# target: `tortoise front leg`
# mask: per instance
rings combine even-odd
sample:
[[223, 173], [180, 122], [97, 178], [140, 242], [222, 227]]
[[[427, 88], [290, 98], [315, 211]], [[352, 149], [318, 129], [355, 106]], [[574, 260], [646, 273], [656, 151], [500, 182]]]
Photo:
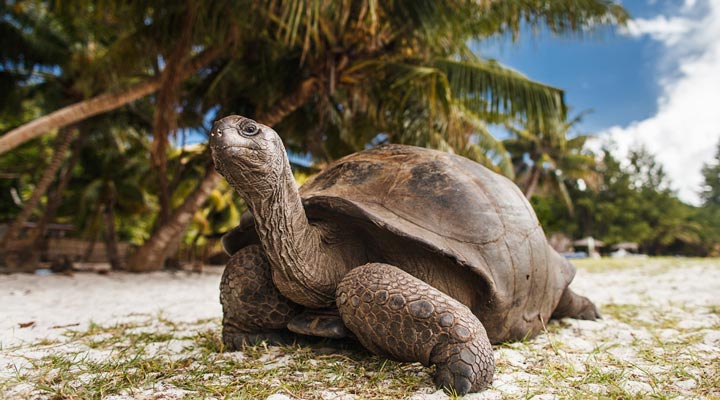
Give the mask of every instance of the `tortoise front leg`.
[[223, 309], [223, 327], [222, 336], [224, 345], [232, 351], [241, 349], [245, 345], [251, 345], [264, 340], [272, 344], [280, 344], [290, 342], [293, 336], [286, 328], [290, 319], [301, 311], [301, 307], [282, 296], [272, 281], [269, 263], [259, 245], [252, 245], [241, 249], [231, 257], [224, 271], [220, 286], [220, 298]]
[[367, 349], [377, 354], [405, 361], [419, 362], [426, 366], [435, 364], [437, 368], [434, 379], [437, 386], [462, 394], [479, 391], [491, 383], [494, 371], [494, 358], [492, 348], [483, 325], [467, 307], [449, 296], [398, 268], [386, 264], [372, 263], [353, 269], [343, 279], [337, 288], [337, 304], [343, 320], [347, 326]]

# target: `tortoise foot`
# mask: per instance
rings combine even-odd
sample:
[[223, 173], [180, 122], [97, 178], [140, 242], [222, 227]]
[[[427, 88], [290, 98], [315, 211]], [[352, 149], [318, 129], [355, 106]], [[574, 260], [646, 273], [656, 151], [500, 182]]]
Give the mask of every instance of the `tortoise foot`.
[[426, 366], [436, 364], [435, 383], [446, 390], [460, 394], [479, 391], [491, 384], [494, 371], [494, 355], [484, 327], [466, 306], [424, 282], [397, 268], [386, 264], [374, 263], [355, 268], [343, 278], [337, 289], [337, 303], [343, 321], [365, 347], [374, 353], [405, 361], [419, 362]]
[[437, 353], [431, 357], [437, 365], [434, 381], [437, 386], [451, 393], [456, 393], [460, 395], [481, 390], [488, 386], [492, 381], [494, 370], [494, 358], [489, 341], [481, 339], [458, 343], [442, 345], [437, 347]]
[[566, 317], [584, 320], [594, 320], [602, 318], [596, 306], [587, 298], [573, 292], [570, 288], [566, 288], [563, 293], [559, 302], [555, 310], [552, 315], [552, 318], [558, 319]]
[[301, 311], [301, 307], [282, 296], [272, 282], [270, 268], [259, 245], [251, 245], [240, 250], [231, 257], [224, 271], [220, 286], [220, 298], [223, 309], [223, 342], [228, 350], [238, 350], [244, 345], [252, 345], [264, 341], [273, 344], [284, 344], [292, 342], [292, 335], [286, 328], [290, 319]]

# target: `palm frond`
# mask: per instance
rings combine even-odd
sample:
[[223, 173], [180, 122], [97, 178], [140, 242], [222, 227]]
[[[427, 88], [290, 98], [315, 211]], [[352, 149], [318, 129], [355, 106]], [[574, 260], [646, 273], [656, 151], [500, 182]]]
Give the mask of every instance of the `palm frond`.
[[450, 85], [453, 97], [463, 102], [465, 106], [478, 113], [490, 115], [507, 114], [530, 120], [541, 120], [550, 117], [562, 116], [565, 112], [564, 92], [560, 89], [536, 82], [513, 70], [502, 66], [496, 62], [489, 60], [479, 60], [472, 62], [464, 62], [447, 59], [441, 59], [434, 62], [434, 66], [445, 74]]
[[476, 35], [485, 37], [500, 34], [511, 34], [513, 38], [517, 38], [523, 26], [529, 27], [531, 31], [537, 32], [541, 27], [545, 27], [555, 34], [569, 35], [567, 34], [580, 35], [593, 28], [611, 24], [624, 25], [629, 18], [627, 11], [617, 2], [608, 0], [554, 0], [549, 2], [541, 0], [505, 0], [493, 2], [482, 16], [474, 22], [472, 29]]
[[566, 145], [568, 149], [579, 150], [581, 150], [584, 146], [588, 139], [590, 139], [590, 136], [586, 135], [581, 135], [568, 140]]
[[375, 0], [364, 0], [358, 1], [342, 0], [266, 0], [261, 2], [268, 11], [269, 18], [275, 23], [277, 35], [286, 45], [300, 47], [302, 51], [301, 62], [313, 50], [319, 50], [327, 46], [335, 44], [351, 27], [356, 34], [362, 34], [367, 33], [373, 36], [378, 32], [379, 18], [379, 3]]
[[358, 63], [347, 70], [342, 79], [347, 82], [355, 82], [358, 95], [368, 97], [361, 104], [372, 118], [378, 123], [378, 127], [387, 129], [391, 126], [407, 128], [412, 123], [406, 119], [411, 116], [416, 120], [422, 119], [428, 124], [437, 124], [439, 129], [444, 129], [451, 111], [452, 101], [450, 86], [444, 73], [438, 69], [431, 66], [421, 65], [406, 62], [379, 60], [371, 60]]
[[503, 142], [499, 140], [488, 130], [487, 125], [482, 116], [466, 108], [457, 101], [454, 106], [461, 119], [469, 125], [472, 130], [470, 135], [461, 154], [503, 174], [510, 179], [514, 179], [515, 174], [511, 157]]

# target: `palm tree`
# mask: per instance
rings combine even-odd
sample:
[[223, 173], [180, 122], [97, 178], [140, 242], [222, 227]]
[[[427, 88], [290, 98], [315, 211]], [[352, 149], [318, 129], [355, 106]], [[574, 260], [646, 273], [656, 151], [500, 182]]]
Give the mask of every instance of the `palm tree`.
[[[85, 142], [83, 136], [78, 134], [79, 138], [73, 142], [69, 157], [62, 170], [57, 184], [48, 191], [47, 201], [45, 205], [45, 209], [37, 222], [36, 226], [29, 236], [30, 253], [37, 255], [41, 254], [47, 247], [46, 233], [48, 224], [55, 220], [57, 213], [69, 184], [74, 175], [74, 171], [80, 157], [80, 153]], [[82, 130], [82, 123], [77, 128]]]
[[[524, 2], [497, 2], [485, 7], [474, 1], [398, 1], [379, 3], [372, 1], [285, 0], [270, 2], [270, 18], [258, 19], [257, 30], [265, 33], [217, 72], [209, 88], [231, 98], [227, 88], [235, 92], [234, 99], [221, 103], [221, 108], [245, 111], [271, 125], [286, 121], [280, 128], [291, 146], [302, 152], [310, 152], [321, 158], [332, 158], [339, 155], [318, 146], [325, 139], [345, 153], [364, 145], [381, 131], [395, 141], [442, 147], [452, 142], [462, 144], [473, 142], [467, 136], [485, 136], [475, 143], [492, 144], [491, 137], [483, 135], [483, 130], [473, 129], [477, 121], [499, 121], [510, 115], [528, 120], [564, 114], [562, 90], [535, 82], [490, 60], [481, 59], [468, 48], [469, 40], [519, 32], [518, 20], [526, 20], [530, 26], [546, 26], [555, 33], [577, 32], [592, 24], [609, 21], [624, 22], [627, 16], [622, 8], [606, 1], [586, 1], [578, 8], [569, 7], [570, 1], [535, 4]], [[493, 144], [495, 151], [502, 145]]]
[[512, 156], [516, 176], [520, 181], [519, 185], [528, 199], [532, 197], [541, 182], [546, 183], [546, 188], [560, 196], [571, 214], [575, 211], [565, 181], [582, 179], [590, 183], [595, 182], [593, 170], [595, 160], [593, 155], [582, 151], [589, 135], [576, 135], [570, 139], [569, 132], [583, 117], [585, 112], [568, 121], [558, 120], [548, 121], [540, 125], [537, 121], [526, 123], [522, 129], [509, 125], [508, 128], [516, 137], [504, 141], [506, 147]]
[[[102, 92], [98, 96], [76, 103], [15, 129], [0, 137], [0, 152], [52, 128], [63, 126], [69, 122], [114, 109], [159, 89], [154, 120], [155, 131], [153, 136], [152, 159], [157, 172], [161, 209], [160, 226], [170, 213], [166, 160], [168, 136], [174, 129], [180, 84], [196, 70], [224, 51], [233, 51], [231, 45], [239, 30], [232, 24], [244, 22], [242, 18], [233, 18], [234, 14], [225, 10], [227, 3], [215, 2], [210, 6], [200, 8], [196, 2], [189, 1], [179, 6], [173, 1], [163, 6], [153, 2], [116, 3], [100, 8], [82, 0], [60, 3], [60, 8], [44, 11], [71, 26], [79, 21], [88, 25], [103, 25], [103, 32], [111, 32], [91, 43], [96, 51], [88, 57], [80, 57], [81, 65], [60, 65], [63, 71], [90, 70], [79, 86], [87, 93]], [[225, 23], [220, 32], [217, 24], [207, 20], [216, 19], [223, 14]], [[233, 8], [235, 14], [242, 14], [245, 7]], [[147, 77], [139, 83], [133, 83], [138, 75]], [[113, 87], [126, 86], [131, 83], [129, 87], [118, 92]], [[100, 51], [99, 43], [109, 44]], [[109, 205], [105, 208], [111, 211], [113, 207]], [[110, 80], [103, 80], [108, 75]]]
[[[502, 120], [507, 114], [532, 119], [564, 113], [562, 91], [531, 81], [518, 73], [477, 57], [466, 47], [469, 38], [519, 30], [511, 24], [489, 24], [486, 11], [495, 19], [526, 17], [531, 24], [545, 22], [556, 32], [576, 31], [610, 14], [622, 23], [625, 17], [623, 9], [603, 1], [589, 1], [585, 11], [539, 5], [520, 5], [514, 8], [479, 7], [476, 2], [439, 2], [423, 1], [378, 3], [371, 1], [288, 1], [253, 2], [254, 30], [237, 48], [237, 55], [221, 61], [198, 88], [206, 99], [205, 111], [218, 106], [252, 115], [267, 125], [279, 125], [289, 149], [330, 159], [353, 150], [346, 138], [363, 137], [389, 131], [394, 138], [401, 137], [411, 123], [421, 121], [416, 135], [436, 138], [419, 144], [443, 143], [439, 138], [455, 136], [453, 143], [464, 143], [458, 150], [480, 158], [479, 144], [495, 151], [505, 171], [509, 171], [503, 148], [481, 129], [475, 121]], [[209, 187], [221, 178], [209, 172], [197, 187], [197, 196], [190, 197], [169, 219], [171, 227], [160, 227], [129, 263], [139, 270], [158, 268], [171, 246], [171, 235], [180, 235], [195, 211], [190, 204], [200, 205], [210, 192]], [[332, 140], [332, 134], [341, 139], [334, 142], [344, 149], [335, 154], [317, 144]], [[449, 131], [447, 127], [463, 127], [458, 131]], [[370, 140], [355, 140], [364, 144]]]
[[[47, 115], [40, 117], [7, 132], [0, 139], [0, 154], [7, 152], [20, 145], [36, 137], [96, 115], [111, 111], [144, 97], [158, 90], [161, 86], [161, 77], [154, 77], [124, 89], [102, 94], [64, 107]], [[206, 64], [208, 60], [216, 56], [218, 50], [210, 49], [199, 54], [177, 75], [186, 78]]]
[[84, 171], [73, 183], [79, 198], [72, 201], [80, 205], [80, 220], [84, 222], [82, 228], [89, 236], [95, 236], [104, 231], [104, 240], [111, 268], [116, 270], [125, 269], [124, 262], [117, 249], [118, 231], [116, 220], [118, 215], [126, 217], [147, 213], [152, 210], [145, 182], [150, 170], [146, 155], [150, 146], [142, 133], [122, 125], [114, 126], [112, 122], [105, 120], [95, 126], [81, 152], [81, 164]]
[[[99, 8], [92, 2], [79, 0], [59, 3], [57, 9], [40, 3], [28, 7], [3, 7], [2, 11], [14, 20], [27, 21], [26, 26], [19, 27], [10, 26], [19, 31], [30, 31], [32, 36], [41, 36], [47, 26], [55, 26], [47, 22], [61, 23], [66, 35], [72, 32], [81, 34], [82, 38], [72, 38], [86, 43], [68, 43], [66, 49], [78, 47], [82, 48], [81, 54], [71, 57], [51, 57], [45, 61], [49, 67], [59, 68], [64, 73], [71, 71], [81, 72], [84, 76], [75, 86], [84, 96], [76, 102], [62, 107], [48, 114], [25, 123], [0, 136], [0, 155], [33, 138], [95, 115], [113, 110], [186, 79], [220, 55], [234, 36], [225, 32], [220, 34], [212, 28], [198, 33], [207, 36], [208, 31], [218, 33], [213, 45], [194, 43], [188, 44], [181, 34], [178, 45], [174, 46], [178, 32], [183, 32], [183, 25], [177, 22], [177, 13], [151, 12], [164, 7], [156, 2], [110, 2]], [[164, 68], [160, 68], [157, 61], [164, 48], [182, 49], [174, 53], [181, 55], [165, 59], [172, 62]], [[164, 9], [176, 10], [175, 2], [169, 2]], [[18, 74], [17, 65], [13, 64], [9, 71]], [[92, 30], [93, 36], [84, 35], [88, 29]], [[214, 7], [204, 7], [211, 9], [208, 13], [219, 11]], [[216, 7], [223, 7], [219, 2], [212, 2]], [[196, 2], [186, 2], [190, 6]], [[25, 12], [15, 12], [15, 8]], [[35, 14], [42, 15], [39, 20]]]
[[144, 244], [134, 253], [130, 257], [127, 263], [129, 270], [139, 272], [161, 269], [166, 259], [173, 255], [176, 251], [184, 233], [187, 229], [195, 213], [204, 203], [221, 180], [221, 176], [208, 166], [205, 174], [192, 192], [179, 207], [175, 208], [169, 217], [168, 222], [160, 226]]
[[[134, 87], [138, 75], [146, 83], [155, 78], [163, 81], [149, 89], [168, 88], [167, 105], [181, 104], [184, 110], [198, 103], [184, 93], [203, 93], [202, 111], [213, 108], [253, 115], [269, 125], [279, 125], [291, 150], [313, 153], [314, 157], [330, 159], [370, 141], [365, 138], [385, 132], [392, 140], [450, 148], [480, 157], [482, 147], [489, 142], [501, 159], [504, 153], [501, 145], [492, 144], [477, 121], [499, 120], [508, 115], [530, 120], [565, 112], [561, 91], [532, 81], [515, 72], [472, 54], [467, 44], [470, 39], [519, 32], [518, 20], [526, 20], [530, 26], [546, 26], [557, 33], [578, 32], [591, 25], [611, 21], [624, 21], [624, 10], [604, 0], [584, 0], [579, 7], [568, 7], [570, 0], [539, 4], [515, 1], [485, 5], [472, 1], [437, 2], [428, 0], [378, 2], [366, 0], [261, 0], [240, 2], [215, 2], [193, 10], [193, 2], [164, 2], [160, 5], [145, 1], [115, 4], [115, 9], [88, 16], [90, 21], [104, 21], [121, 33], [108, 38], [108, 56], [90, 64], [98, 71], [111, 71], [112, 85], [90, 85], [90, 94], [107, 93], [117, 87]], [[219, 176], [209, 171], [184, 203], [174, 210], [143, 247], [163, 255], [181, 228], [207, 196]], [[189, 80], [171, 78], [173, 69], [177, 77], [187, 64], [208, 52], [215, 61]], [[196, 12], [196, 19], [187, 46], [176, 28]], [[336, 139], [337, 149], [321, 146], [323, 136]], [[83, 11], [90, 9], [84, 1], [62, 2]], [[17, 134], [0, 136], [0, 152], [4, 142]], [[42, 129], [63, 125], [62, 117]], [[130, 68], [119, 68], [123, 60], [133, 60]], [[163, 144], [156, 145], [155, 152], [161, 158]], [[123, 21], [140, 21], [137, 25], [124, 26]], [[157, 140], [164, 140], [164, 132], [156, 132]], [[178, 62], [170, 60], [175, 48]], [[178, 91], [179, 80], [187, 84]], [[85, 111], [101, 110], [94, 106]]]

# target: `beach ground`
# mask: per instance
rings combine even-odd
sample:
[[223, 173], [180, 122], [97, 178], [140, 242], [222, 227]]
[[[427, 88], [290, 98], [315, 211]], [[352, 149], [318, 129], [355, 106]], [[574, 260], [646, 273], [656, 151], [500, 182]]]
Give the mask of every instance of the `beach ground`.
[[[416, 363], [398, 363], [374, 356], [354, 345], [326, 342], [280, 347], [259, 345], [240, 352], [223, 352], [220, 336], [221, 310], [217, 294], [222, 268], [207, 266], [202, 274], [188, 272], [139, 274], [82, 272], [69, 275], [37, 275], [22, 274], [0, 275], [0, 399], [177, 399], [182, 398], [315, 399], [445, 399], [454, 397], [434, 388], [431, 369]], [[465, 399], [642, 398], [720, 398], [720, 259], [649, 258], [578, 260], [578, 273], [572, 286], [576, 292], [589, 296], [599, 307], [604, 319], [595, 322], [570, 320], [550, 321], [545, 332], [529, 340], [495, 346], [496, 372], [493, 385], [484, 392], [468, 395]]]

